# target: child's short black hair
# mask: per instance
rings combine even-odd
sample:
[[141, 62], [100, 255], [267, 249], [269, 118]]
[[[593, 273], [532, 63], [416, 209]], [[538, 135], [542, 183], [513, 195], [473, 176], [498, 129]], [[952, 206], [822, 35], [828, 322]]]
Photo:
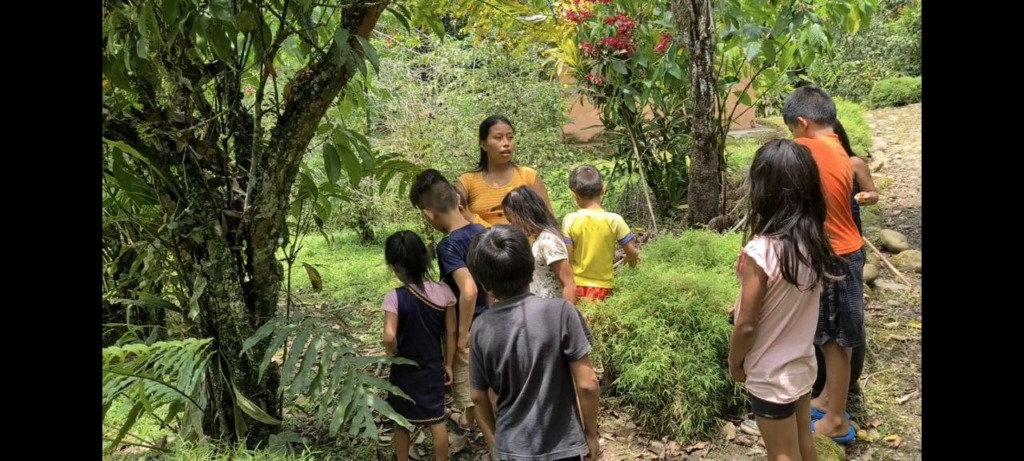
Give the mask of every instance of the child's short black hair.
[[570, 189], [583, 199], [592, 199], [600, 196], [603, 190], [603, 185], [600, 173], [593, 165], [584, 165], [576, 168], [571, 172], [569, 180]]
[[834, 101], [827, 92], [816, 86], [806, 85], [796, 89], [785, 99], [783, 110], [783, 120], [788, 125], [793, 125], [797, 123], [797, 117], [802, 117], [813, 122], [828, 126], [833, 126], [837, 118], [837, 110]]
[[418, 209], [425, 209], [429, 208], [444, 213], [457, 207], [459, 198], [456, 190], [440, 172], [434, 169], [428, 169], [418, 175], [410, 188], [409, 195], [411, 203]]
[[530, 244], [526, 235], [522, 230], [510, 225], [497, 225], [475, 236], [467, 252], [467, 264], [471, 274], [483, 287], [497, 298], [502, 299], [522, 294], [528, 291], [532, 280], [535, 262]]

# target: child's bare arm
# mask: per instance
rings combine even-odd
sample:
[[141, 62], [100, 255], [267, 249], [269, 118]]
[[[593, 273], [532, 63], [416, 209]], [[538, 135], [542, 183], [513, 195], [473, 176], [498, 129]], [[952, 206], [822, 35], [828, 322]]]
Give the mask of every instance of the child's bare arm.
[[639, 253], [633, 241], [630, 241], [623, 246], [626, 256], [627, 262], [631, 268], [635, 268], [639, 260]]
[[569, 364], [578, 397], [584, 425], [584, 432], [592, 452], [587, 459], [597, 459], [597, 420], [600, 389], [599, 382], [588, 354], [581, 359]]
[[563, 285], [563, 299], [574, 305], [577, 305], [576, 288], [572, 268], [568, 258], [553, 262], [549, 266], [551, 269], [557, 276]]
[[872, 205], [877, 203], [879, 199], [879, 195], [875, 187], [868, 164], [861, 159], [855, 157], [851, 159], [854, 172], [854, 179], [857, 183], [861, 191], [854, 197], [859, 205]]
[[745, 375], [743, 371], [743, 360], [752, 348], [757, 332], [757, 324], [767, 287], [767, 275], [759, 265], [747, 259], [741, 266], [741, 287], [739, 313], [736, 319], [731, 339], [729, 358], [730, 374], [739, 381], [745, 380]]
[[495, 417], [489, 396], [487, 390], [482, 390], [471, 387], [470, 392], [471, 399], [475, 406], [473, 410], [486, 442], [492, 451], [494, 448], [494, 440], [493, 436], [495, 427]]
[[385, 325], [382, 337], [382, 341], [387, 355], [394, 357], [397, 353], [397, 340], [396, 336], [397, 332], [398, 316], [392, 312], [385, 312]]
[[445, 348], [445, 385], [451, 384], [454, 376], [452, 372], [456, 350], [457, 328], [456, 310], [454, 304], [447, 308], [445, 316], [446, 327]]
[[460, 292], [459, 299], [459, 303], [458, 342], [457, 346], [461, 349], [468, 349], [469, 345], [469, 333], [478, 294], [477, 286], [472, 276], [467, 268], [460, 268], [453, 272], [453, 276]]

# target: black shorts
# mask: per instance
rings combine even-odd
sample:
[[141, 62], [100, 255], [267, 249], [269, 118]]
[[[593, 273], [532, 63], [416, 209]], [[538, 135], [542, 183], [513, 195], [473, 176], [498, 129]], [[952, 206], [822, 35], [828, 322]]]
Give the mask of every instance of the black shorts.
[[845, 261], [841, 265], [840, 275], [845, 276], [843, 280], [827, 284], [822, 289], [820, 300], [819, 319], [813, 344], [819, 347], [834, 339], [840, 346], [855, 348], [865, 343], [863, 292], [863, 269], [865, 261], [865, 255], [863, 250], [841, 256]]
[[785, 419], [793, 415], [795, 412], [797, 401], [785, 404], [781, 404], [767, 401], [759, 398], [751, 394], [748, 394], [751, 405], [752, 411], [757, 417], [768, 419], [778, 420]]

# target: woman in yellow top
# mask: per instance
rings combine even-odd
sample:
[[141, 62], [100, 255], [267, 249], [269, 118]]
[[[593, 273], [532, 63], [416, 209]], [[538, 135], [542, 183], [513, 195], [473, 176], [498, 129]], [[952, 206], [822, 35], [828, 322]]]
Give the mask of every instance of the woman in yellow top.
[[488, 228], [500, 224], [509, 224], [502, 207], [502, 201], [511, 190], [524, 185], [532, 188], [541, 196], [548, 208], [552, 209], [546, 188], [536, 170], [525, 166], [516, 165], [513, 160], [515, 146], [514, 129], [510, 121], [504, 116], [494, 115], [481, 122], [479, 129], [480, 160], [476, 170], [461, 175], [458, 180], [458, 186], [467, 198], [469, 211], [475, 216], [475, 222]]

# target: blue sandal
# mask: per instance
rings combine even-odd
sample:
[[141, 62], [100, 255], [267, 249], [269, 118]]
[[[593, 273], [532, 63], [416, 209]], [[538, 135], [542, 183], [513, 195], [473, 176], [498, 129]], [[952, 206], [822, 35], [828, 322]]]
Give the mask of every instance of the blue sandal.
[[[820, 419], [824, 417], [826, 413], [812, 406], [811, 409], [811, 417], [812, 421]], [[851, 416], [849, 412], [844, 413], [844, 415], [847, 420], [851, 420]]]
[[[856, 438], [856, 432], [851, 423], [849, 426], [849, 432], [844, 436], [831, 437], [833, 441], [839, 444], [847, 444], [854, 441]], [[815, 427], [814, 423], [817, 421], [812, 421], [811, 426], [811, 430], [812, 434], [815, 433]]]

